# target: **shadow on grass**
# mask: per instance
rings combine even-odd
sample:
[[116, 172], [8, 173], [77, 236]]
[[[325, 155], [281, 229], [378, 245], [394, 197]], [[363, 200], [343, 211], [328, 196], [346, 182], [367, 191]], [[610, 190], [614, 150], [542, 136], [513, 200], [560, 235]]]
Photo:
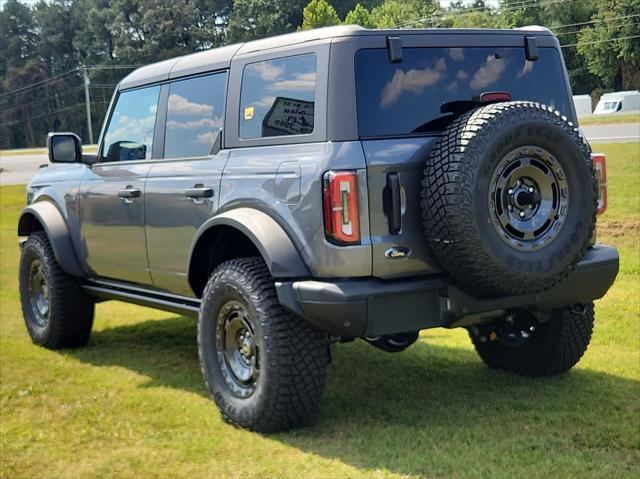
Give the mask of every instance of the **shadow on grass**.
[[[620, 461], [628, 467], [632, 457], [638, 457], [633, 444], [637, 442], [636, 426], [638, 382], [599, 372], [577, 369], [556, 378], [530, 379], [487, 369], [472, 350], [430, 345], [426, 342], [421, 341], [402, 354], [390, 354], [378, 351], [359, 341], [334, 347], [320, 421], [315, 427], [272, 436], [276, 440], [317, 455], [341, 461], [360, 469], [381, 469], [408, 475], [433, 474], [430, 461], [457, 461], [457, 467], [473, 467], [474, 461], [493, 460], [517, 461], [512, 455], [523, 453], [525, 458], [552, 458], [556, 455], [584, 455], [583, 461]], [[88, 348], [71, 352], [74, 357], [91, 364], [125, 367], [149, 377], [145, 387], [164, 386], [182, 389], [208, 396], [201, 377], [196, 348], [196, 324], [191, 318], [172, 317], [164, 320], [152, 321], [95, 332]], [[615, 454], [608, 449], [614, 443]], [[602, 459], [599, 454], [614, 456]]]

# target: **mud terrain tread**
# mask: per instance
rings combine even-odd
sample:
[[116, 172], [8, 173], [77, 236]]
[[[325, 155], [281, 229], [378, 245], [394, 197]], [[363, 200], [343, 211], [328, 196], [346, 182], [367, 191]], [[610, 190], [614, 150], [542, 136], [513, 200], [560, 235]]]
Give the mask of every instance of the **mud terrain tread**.
[[268, 362], [271, 375], [265, 391], [264, 400], [257, 409], [241, 415], [231, 407], [224, 394], [210, 382], [205, 369], [205, 358], [201, 322], [199, 318], [198, 345], [201, 361], [201, 367], [208, 389], [226, 421], [241, 427], [262, 432], [276, 432], [312, 423], [317, 417], [324, 387], [326, 368], [329, 361], [329, 349], [324, 333], [288, 312], [279, 304], [272, 278], [262, 258], [254, 257], [230, 260], [217, 267], [212, 274], [203, 294], [203, 303], [210, 301], [220, 286], [237, 287], [248, 293], [259, 318], [267, 348], [263, 357]]
[[538, 338], [532, 343], [520, 348], [509, 348], [497, 342], [480, 342], [476, 336], [470, 332], [470, 336], [477, 352], [481, 359], [491, 368], [504, 370], [526, 376], [539, 377], [556, 375], [567, 371], [575, 365], [585, 353], [590, 342], [593, 330], [595, 316], [593, 303], [571, 306], [555, 310], [552, 317], [546, 322], [540, 325], [537, 332]]
[[564, 130], [581, 150], [591, 171], [590, 148], [576, 128], [557, 112], [541, 104], [532, 102], [507, 102], [488, 105], [463, 115], [453, 122], [445, 134], [433, 149], [424, 169], [422, 184], [421, 201], [423, 224], [429, 245], [442, 267], [471, 292], [482, 294], [522, 294], [547, 289], [558, 283], [572, 271], [589, 246], [595, 224], [597, 193], [595, 177], [591, 174], [591, 186], [594, 192], [594, 202], [589, 229], [578, 252], [570, 263], [553, 277], [527, 279], [527, 286], [523, 285], [522, 277], [500, 267], [483, 247], [473, 214], [473, 203], [475, 199], [472, 193], [477, 180], [481, 156], [490, 146], [489, 141], [506, 125], [513, 121], [536, 120], [553, 123]]
[[[81, 279], [66, 273], [56, 260], [53, 250], [47, 236], [44, 231], [39, 231], [30, 235], [24, 246], [20, 262], [19, 286], [21, 299], [21, 304], [26, 325], [33, 342], [49, 349], [74, 348], [86, 345], [90, 337], [93, 321], [95, 300], [83, 290]], [[48, 324], [42, 331], [37, 329], [29, 322], [32, 314], [29, 296], [28, 276], [30, 265], [31, 254], [38, 256], [41, 260], [45, 268], [50, 286], [50, 314]]]

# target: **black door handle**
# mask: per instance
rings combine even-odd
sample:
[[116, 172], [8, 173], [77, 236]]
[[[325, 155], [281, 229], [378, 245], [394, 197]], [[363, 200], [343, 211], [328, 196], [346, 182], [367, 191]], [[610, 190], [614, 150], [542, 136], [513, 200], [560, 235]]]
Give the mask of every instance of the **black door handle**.
[[119, 191], [118, 196], [124, 199], [129, 199], [138, 198], [141, 196], [141, 192], [139, 189], [130, 187], [126, 187], [126, 188]]
[[401, 218], [402, 214], [401, 209], [401, 191], [399, 174], [395, 172], [387, 174], [387, 185], [385, 199], [386, 212], [388, 217], [389, 227], [389, 232], [392, 234], [396, 234], [400, 232], [401, 228]]
[[213, 197], [213, 189], [208, 187], [198, 186], [194, 186], [196, 187], [186, 189], [184, 193], [186, 197], [193, 198], [209, 198]]

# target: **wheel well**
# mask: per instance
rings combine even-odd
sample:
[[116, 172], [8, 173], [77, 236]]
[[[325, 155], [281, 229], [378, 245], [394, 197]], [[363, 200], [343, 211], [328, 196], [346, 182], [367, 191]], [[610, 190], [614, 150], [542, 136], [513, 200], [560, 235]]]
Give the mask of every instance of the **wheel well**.
[[189, 284], [197, 297], [201, 297], [205, 286], [210, 274], [217, 266], [226, 261], [238, 258], [256, 256], [262, 256], [253, 242], [243, 233], [232, 227], [223, 225], [211, 228], [200, 237], [194, 249], [189, 266]]
[[34, 232], [44, 230], [43, 226], [36, 216], [30, 213], [26, 213], [20, 218], [18, 226], [18, 236], [28, 236]]

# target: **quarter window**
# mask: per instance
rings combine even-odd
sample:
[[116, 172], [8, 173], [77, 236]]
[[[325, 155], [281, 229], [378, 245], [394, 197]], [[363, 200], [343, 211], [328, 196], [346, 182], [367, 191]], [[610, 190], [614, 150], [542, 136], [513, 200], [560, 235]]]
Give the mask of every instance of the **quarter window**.
[[208, 156], [216, 138], [223, 126], [226, 79], [226, 72], [173, 82], [170, 86], [165, 137], [165, 158], [197, 157]]
[[239, 137], [246, 139], [275, 136], [309, 134], [313, 132], [315, 120], [314, 115], [316, 80], [316, 54], [306, 54], [249, 64], [244, 68], [241, 91]]
[[160, 87], [154, 86], [120, 93], [117, 100], [106, 132], [101, 155], [104, 161], [119, 161], [142, 160], [151, 158], [155, 123]]

